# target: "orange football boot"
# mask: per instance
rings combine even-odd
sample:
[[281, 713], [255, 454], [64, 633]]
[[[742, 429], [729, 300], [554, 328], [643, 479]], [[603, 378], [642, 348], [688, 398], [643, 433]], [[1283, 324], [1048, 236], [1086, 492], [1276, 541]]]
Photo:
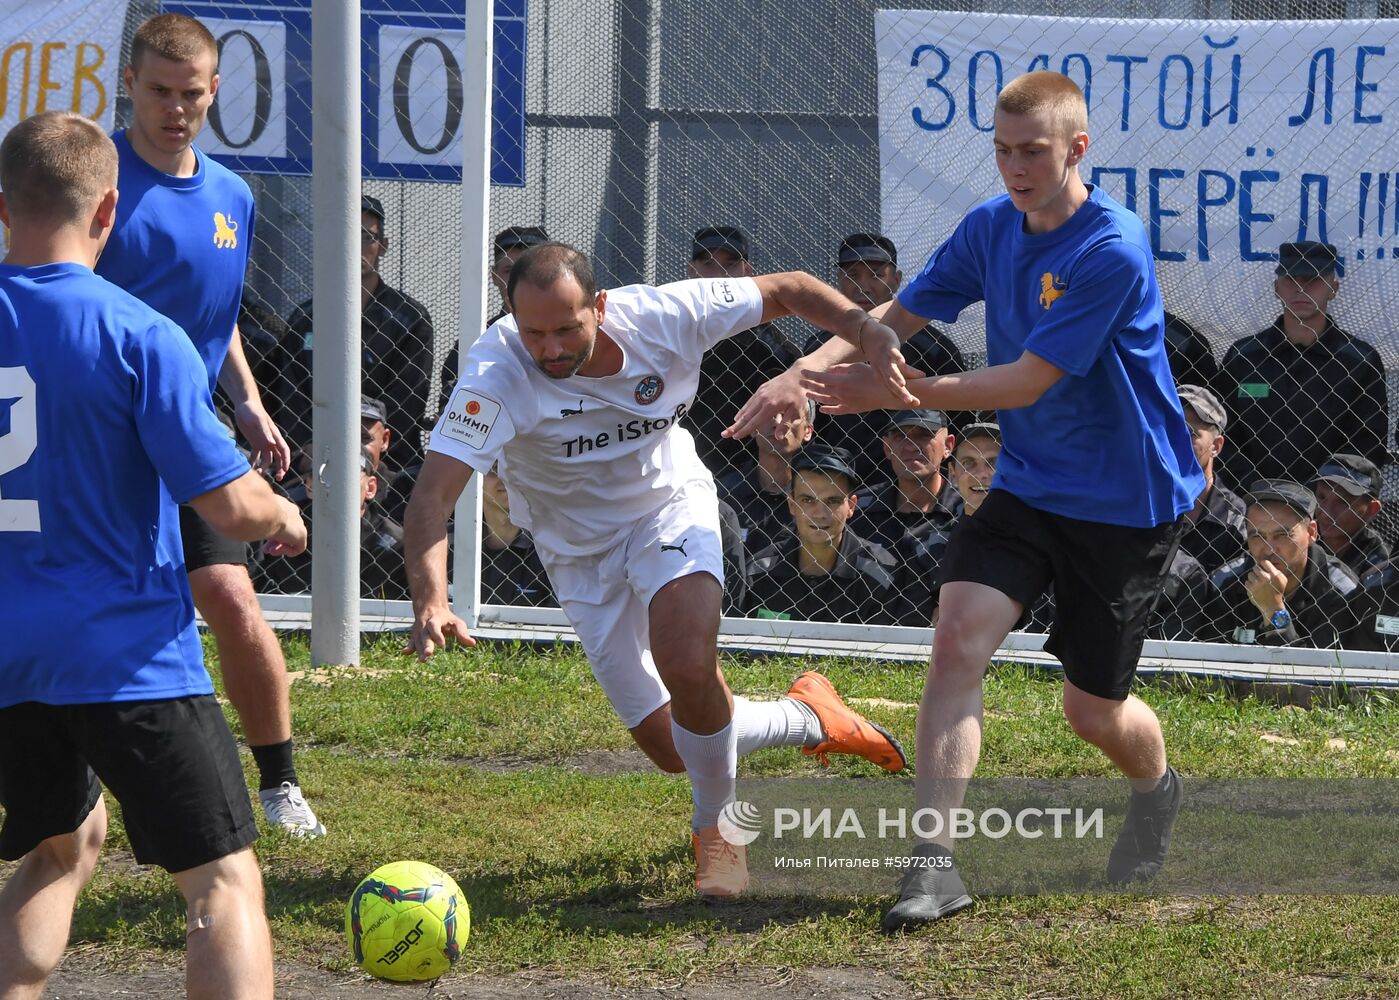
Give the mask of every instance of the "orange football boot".
[[802, 749], [803, 754], [818, 757], [824, 766], [829, 766], [828, 753], [854, 754], [890, 772], [900, 772], [906, 765], [906, 758], [900, 743], [883, 727], [866, 719], [845, 705], [828, 679], [820, 673], [809, 671], [798, 676], [786, 696], [809, 706], [819, 719], [825, 739], [816, 746]]

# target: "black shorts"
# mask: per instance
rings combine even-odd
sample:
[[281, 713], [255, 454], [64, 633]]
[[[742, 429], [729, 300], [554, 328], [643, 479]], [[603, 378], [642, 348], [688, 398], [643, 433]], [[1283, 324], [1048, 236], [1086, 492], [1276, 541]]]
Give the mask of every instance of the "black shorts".
[[0, 804], [6, 812], [0, 835], [0, 859], [16, 861], [48, 838], [76, 831], [91, 811], [100, 796], [99, 780], [109, 788], [121, 806], [124, 824], [137, 861], [180, 873], [243, 849], [256, 839], [257, 830], [237, 749], [220, 707], [212, 695], [160, 700], [60, 706], [28, 702], [0, 709]]
[[1135, 674], [1150, 613], [1159, 596], [1181, 532], [1182, 520], [1147, 529], [1078, 520], [1037, 510], [1004, 490], [992, 490], [974, 516], [964, 517], [954, 531], [944, 557], [939, 583], [976, 582], [998, 590], [1030, 609], [1052, 583], [1056, 614], [1044, 648], [1061, 661], [1067, 679], [1081, 690], [1106, 699], [1125, 700]]
[[189, 505], [180, 505], [179, 510], [181, 536], [187, 573], [212, 565], [228, 564], [247, 566], [249, 561], [247, 544], [221, 535], [211, 526]]

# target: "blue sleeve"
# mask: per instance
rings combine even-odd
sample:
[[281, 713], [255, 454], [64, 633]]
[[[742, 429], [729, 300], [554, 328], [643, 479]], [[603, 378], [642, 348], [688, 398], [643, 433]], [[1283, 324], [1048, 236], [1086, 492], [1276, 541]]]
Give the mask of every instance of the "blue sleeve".
[[206, 368], [189, 338], [175, 326], [162, 319], [127, 341], [126, 360], [135, 377], [133, 407], [136, 427], [144, 449], [173, 499], [180, 503], [228, 483], [246, 473], [250, 467], [235, 446], [230, 434], [214, 413]]
[[897, 296], [899, 304], [915, 316], [952, 322], [965, 307], [984, 298], [983, 275], [980, 254], [976, 252], [969, 231], [974, 224], [972, 216], [967, 216], [951, 235], [931, 256], [926, 266]]
[[1065, 291], [1032, 327], [1023, 348], [1075, 377], [1085, 376], [1119, 333], [1134, 323], [1147, 301], [1151, 288], [1151, 264], [1138, 249], [1120, 240], [1111, 240], [1089, 250], [1076, 262], [1067, 278]]

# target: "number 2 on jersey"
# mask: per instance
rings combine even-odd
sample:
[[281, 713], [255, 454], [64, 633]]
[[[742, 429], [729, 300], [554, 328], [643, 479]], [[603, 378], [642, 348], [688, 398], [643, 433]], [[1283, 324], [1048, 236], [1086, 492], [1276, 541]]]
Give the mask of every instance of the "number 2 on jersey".
[[[37, 447], [37, 430], [35, 385], [27, 370], [22, 367], [0, 368], [0, 400], [11, 399], [8, 432], [0, 436], [0, 477], [20, 468], [29, 461]], [[40, 532], [40, 514], [37, 500], [9, 499], [0, 496], [0, 532]]]

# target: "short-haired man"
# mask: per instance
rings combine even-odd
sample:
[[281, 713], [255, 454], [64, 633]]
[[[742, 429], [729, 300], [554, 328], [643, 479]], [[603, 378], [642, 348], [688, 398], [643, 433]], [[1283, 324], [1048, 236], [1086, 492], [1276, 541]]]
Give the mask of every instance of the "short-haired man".
[[1230, 451], [1220, 459], [1228, 481], [1239, 486], [1261, 479], [1280, 479], [1306, 484], [1329, 455], [1339, 452], [1358, 454], [1382, 467], [1388, 460], [1388, 399], [1382, 361], [1375, 347], [1339, 328], [1328, 313], [1340, 286], [1340, 261], [1334, 245], [1307, 241], [1282, 244], [1273, 289], [1284, 311], [1267, 330], [1235, 342], [1226, 350], [1215, 391], [1229, 413]]
[[[249, 444], [254, 468], [269, 467], [280, 480], [290, 465], [290, 448], [265, 410], [247, 362], [236, 325], [257, 213], [248, 184], [193, 146], [219, 87], [217, 42], [199, 21], [180, 14], [159, 14], [136, 30], [122, 81], [132, 100], [132, 126], [114, 136], [119, 158], [117, 221], [95, 271], [174, 321], [188, 335], [206, 365], [209, 387], [222, 386], [234, 406], [236, 424]], [[325, 830], [303, 797], [293, 758], [288, 680], [283, 653], [258, 604], [249, 573], [247, 545], [219, 534], [187, 505], [180, 512], [184, 561], [195, 603], [216, 641], [226, 692], [238, 713], [260, 775], [259, 797], [270, 823], [298, 836], [321, 836]]]
[[1333, 455], [1317, 470], [1313, 487], [1318, 502], [1316, 518], [1321, 543], [1364, 581], [1367, 575], [1388, 562], [1392, 555], [1390, 544], [1371, 526], [1383, 506], [1379, 496], [1383, 483], [1382, 474], [1373, 463], [1359, 455], [1340, 453]]
[[[421, 429], [426, 420], [435, 335], [430, 314], [422, 303], [384, 281], [379, 269], [382, 259], [391, 247], [384, 206], [376, 196], [361, 195], [361, 385], [364, 393], [385, 403], [392, 439], [383, 465], [395, 472], [422, 464]], [[278, 386], [284, 426], [289, 436], [306, 452], [311, 446], [312, 401], [311, 382], [315, 336], [312, 300], [307, 300], [295, 308], [288, 320], [295, 355], [287, 365], [285, 378]]]
[[853, 525], [863, 538], [882, 546], [898, 555], [906, 553], [913, 540], [928, 533], [948, 530], [960, 514], [960, 497], [951, 482], [943, 474], [944, 465], [956, 446], [956, 437], [951, 433], [946, 414], [935, 410], [904, 410], [890, 413], [880, 440], [891, 481], [877, 485], [863, 497]]
[[429, 442], [429, 453], [409, 504], [406, 538], [415, 617], [411, 645], [424, 660], [452, 638], [471, 644], [467, 626], [449, 607], [446, 578], [447, 522], [470, 476], [496, 466], [511, 492], [511, 519], [530, 530], [558, 600], [587, 653], [595, 675], [639, 747], [664, 771], [687, 771], [692, 788], [696, 889], [704, 895], [735, 895], [747, 887], [746, 853], [718, 834], [718, 814], [734, 797], [737, 756], [766, 745], [801, 745], [808, 753], [853, 752], [893, 771], [903, 768], [902, 752], [893, 741], [843, 705], [824, 677], [802, 674], [785, 700], [763, 704], [732, 696], [718, 667], [717, 640], [723, 595], [723, 554], [714, 482], [681, 422], [693, 400], [703, 352], [726, 337], [787, 314], [834, 325], [854, 340], [858, 326], [876, 326], [867, 315], [810, 275], [793, 273], [598, 290], [589, 258], [572, 247], [551, 243], [532, 248], [515, 263], [508, 290], [514, 313], [498, 322], [468, 351], [456, 389]]
[[749, 614], [760, 618], [850, 622], [864, 624], [900, 624], [909, 620], [911, 611], [897, 585], [898, 560], [887, 549], [859, 537], [847, 524], [856, 510], [858, 481], [848, 452], [814, 444], [801, 448], [793, 457], [788, 501], [795, 529], [752, 557], [749, 566]]
[[[488, 328], [509, 313], [508, 286], [511, 270], [516, 260], [531, 247], [550, 241], [546, 231], [542, 226], [506, 226], [493, 237], [491, 279], [501, 299], [501, 309], [485, 321]], [[441, 371], [438, 414], [445, 410], [459, 373], [459, 343], [454, 341], [444, 360]], [[425, 421], [425, 428], [430, 430], [433, 421]]]
[[1360, 585], [1354, 572], [1318, 544], [1317, 497], [1304, 486], [1284, 480], [1260, 480], [1250, 486], [1247, 512], [1249, 553], [1220, 569], [1212, 578], [1219, 591], [1219, 602], [1206, 618], [1210, 631], [1206, 638], [1248, 644], [1367, 648], [1362, 637], [1357, 644]]
[[1200, 385], [1179, 384], [1177, 390], [1191, 435], [1192, 449], [1205, 477], [1205, 487], [1186, 516], [1187, 526], [1181, 535], [1180, 548], [1193, 557], [1210, 573], [1246, 553], [1246, 503], [1222, 482], [1217, 474], [1216, 461], [1226, 443], [1224, 432], [1227, 424], [1227, 413], [1216, 396]]
[[[728, 440], [721, 435], [737, 409], [763, 381], [787, 369], [800, 354], [775, 324], [761, 323], [713, 346], [701, 362], [699, 387], [687, 418], [700, 460], [718, 477], [744, 465], [747, 457], [740, 442]], [[694, 233], [686, 271], [688, 279], [753, 277], [751, 240], [746, 232], [737, 226], [721, 225], [702, 228]]]
[[257, 860], [250, 847], [257, 834], [237, 751], [205, 668], [183, 564], [177, 501], [187, 502], [226, 537], [271, 540], [271, 553], [298, 553], [306, 541], [300, 516], [249, 467], [214, 414], [207, 368], [186, 334], [165, 316], [91, 273], [116, 220], [118, 156], [111, 139], [79, 115], [48, 111], [15, 125], [0, 146], [0, 219], [8, 229], [8, 253], [0, 267], [0, 398], [6, 399], [4, 493], [0, 508], [0, 604], [17, 624], [0, 636], [0, 859], [21, 860], [0, 891], [0, 997], [39, 997], [65, 949], [76, 899], [95, 870], [108, 827], [101, 784], [121, 803], [127, 836], [137, 861], [169, 870], [187, 904], [187, 992], [191, 998], [270, 998], [273, 994], [272, 950]]
[[970, 516], [979, 509], [991, 489], [1002, 445], [1000, 425], [990, 422], [977, 422], [965, 426], [953, 452], [952, 483], [958, 492], [963, 516]]
[[[1065, 666], [1064, 715], [1079, 736], [1099, 748], [1133, 785], [1125, 822], [1108, 858], [1108, 879], [1124, 882], [1153, 878], [1164, 861], [1183, 796], [1183, 782], [1168, 764], [1159, 722], [1150, 707], [1130, 693], [1147, 621], [1178, 540], [1181, 518], [1204, 486], [1166, 360], [1161, 300], [1149, 237], [1137, 216], [1082, 180], [1078, 170], [1089, 149], [1086, 100], [1077, 85], [1063, 74], [1040, 70], [1017, 77], [1001, 91], [996, 104], [993, 154], [1007, 193], [972, 209], [898, 298], [876, 314], [884, 325], [867, 327], [860, 346], [870, 365], [838, 365], [858, 354], [830, 343], [804, 362], [796, 383], [836, 413], [894, 406], [959, 410], [997, 410], [1004, 441], [993, 490], [979, 509], [953, 533], [944, 564], [932, 660], [918, 719], [918, 805], [945, 818], [942, 835], [915, 847], [915, 862], [882, 926], [891, 931], [936, 920], [971, 905], [953, 862], [950, 810], [959, 808], [980, 753], [983, 675], [990, 657], [1023, 614], [1052, 584], [1057, 608], [1046, 646]], [[898, 383], [883, 371], [899, 341], [933, 319], [949, 321], [977, 300], [985, 302], [988, 368]], [[730, 433], [740, 434], [794, 408], [793, 380], [786, 374], [742, 409]]]
[[[904, 276], [898, 265], [897, 247], [888, 237], [877, 233], [854, 233], [842, 239], [837, 248], [835, 274], [837, 289], [865, 310], [872, 310], [892, 300], [904, 283]], [[880, 440], [886, 429], [882, 413], [827, 415], [821, 425], [822, 438], [832, 445], [847, 448], [855, 457], [856, 469], [865, 483], [873, 484], [887, 480], [890, 469], [880, 458], [884, 453]], [[910, 366], [930, 376], [967, 370], [963, 356], [948, 336], [932, 324], [927, 324], [908, 338], [902, 346], [903, 357]]]
[[[408, 593], [403, 550], [403, 527], [373, 502], [378, 494], [379, 480], [375, 471], [374, 456], [370, 446], [363, 445], [360, 452], [360, 564], [359, 587], [361, 597], [382, 600], [408, 600]], [[312, 585], [312, 539], [308, 538], [307, 552], [300, 557], [275, 561], [264, 567], [262, 581], [271, 593], [309, 593]], [[311, 523], [314, 500], [314, 478], [305, 479], [305, 490], [298, 502], [305, 518]]]
[[789, 507], [789, 491], [791, 480], [790, 458], [813, 439], [813, 423], [816, 407], [813, 402], [799, 418], [787, 424], [776, 434], [757, 433], [753, 437], [754, 458], [745, 458], [742, 464], [715, 477], [719, 497], [733, 509], [737, 517], [745, 550], [753, 555], [792, 530], [793, 522]]

